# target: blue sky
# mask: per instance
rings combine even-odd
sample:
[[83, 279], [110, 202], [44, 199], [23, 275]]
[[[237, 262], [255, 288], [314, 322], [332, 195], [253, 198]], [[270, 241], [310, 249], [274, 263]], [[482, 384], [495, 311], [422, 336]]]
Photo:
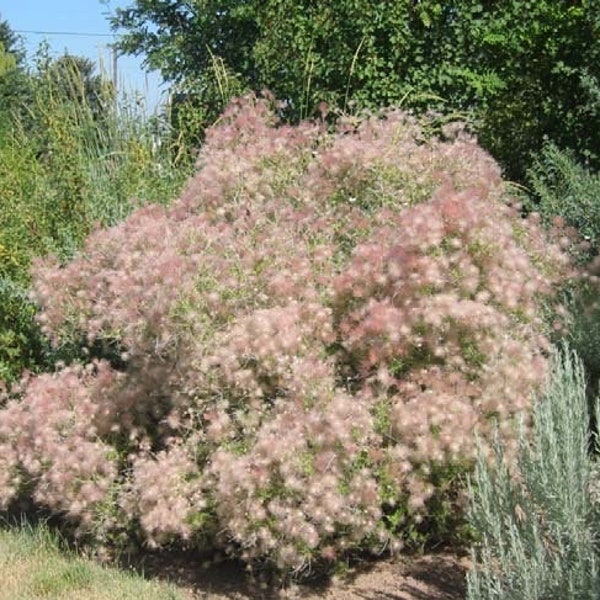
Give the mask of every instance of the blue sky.
[[[0, 19], [8, 22], [9, 26], [23, 38], [28, 55], [33, 55], [41, 42], [45, 40], [49, 43], [53, 55], [63, 54], [66, 49], [69, 53], [87, 57], [97, 62], [102, 59], [107, 71], [112, 72], [112, 60], [109, 45], [115, 39], [111, 32], [107, 17], [117, 7], [125, 7], [133, 3], [127, 0], [111, 0], [104, 2], [97, 0], [3, 0], [0, 4]], [[145, 73], [141, 64], [141, 58], [121, 56], [117, 62], [117, 73], [120, 87], [125, 91], [138, 91], [146, 97], [147, 108], [151, 111], [163, 97], [165, 88], [160, 86], [161, 80], [158, 73]]]

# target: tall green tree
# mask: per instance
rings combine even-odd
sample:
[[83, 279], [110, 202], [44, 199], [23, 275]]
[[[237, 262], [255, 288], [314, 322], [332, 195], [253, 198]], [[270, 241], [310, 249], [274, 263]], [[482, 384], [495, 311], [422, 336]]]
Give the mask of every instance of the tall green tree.
[[484, 143], [505, 166], [510, 177], [522, 178], [532, 155], [548, 137], [561, 146], [570, 148], [594, 165], [600, 164], [600, 142], [598, 138], [600, 62], [600, 0], [333, 0], [329, 3], [303, 0], [137, 0], [125, 8], [117, 9], [112, 18], [114, 29], [123, 32], [120, 47], [123, 52], [143, 55], [149, 67], [160, 69], [163, 76], [196, 100], [207, 122], [216, 116], [231, 93], [267, 88], [285, 103], [284, 115], [292, 121], [313, 113], [322, 101], [337, 109], [371, 108], [400, 103], [409, 108], [470, 115]]
[[0, 16], [0, 43], [2, 44], [4, 51], [11, 54], [14, 60], [14, 66], [23, 67], [25, 60], [25, 52], [21, 41], [19, 37], [12, 29], [7, 21], [1, 19], [1, 14]]
[[27, 98], [30, 94], [29, 82], [25, 59], [25, 53], [20, 39], [10, 26], [8, 22], [0, 19], [0, 127], [8, 125], [8, 120], [11, 113], [20, 111], [26, 102]]
[[492, 2], [493, 7], [479, 23], [474, 23], [472, 35], [482, 64], [502, 78], [501, 92], [484, 97], [478, 106], [481, 123], [481, 140], [505, 166], [511, 175], [522, 179], [531, 163], [532, 154], [538, 153], [546, 141], [551, 140], [564, 149], [570, 149], [576, 158], [595, 169], [600, 168], [600, 138], [597, 134], [600, 126], [600, 2], [596, 0], [512, 0], [505, 2]]

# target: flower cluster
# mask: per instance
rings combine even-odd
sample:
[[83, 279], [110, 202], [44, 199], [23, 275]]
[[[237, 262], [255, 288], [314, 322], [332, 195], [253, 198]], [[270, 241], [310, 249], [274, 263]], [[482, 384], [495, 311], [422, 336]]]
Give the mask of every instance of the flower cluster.
[[23, 486], [28, 489], [33, 485], [32, 498], [39, 504], [88, 525], [105, 499], [118, 475], [118, 467], [114, 450], [107, 437], [118, 418], [104, 392], [119, 376], [104, 362], [95, 362], [84, 367], [67, 367], [55, 374], [45, 374], [23, 381], [24, 393], [20, 400], [9, 400], [1, 412], [0, 425], [0, 442], [3, 484], [0, 490], [0, 505], [6, 506], [17, 491]]
[[329, 131], [323, 122], [279, 127], [271, 101], [252, 97], [234, 102], [207, 136], [196, 172], [181, 197], [168, 208], [146, 206], [112, 229], [93, 232], [82, 252], [67, 266], [47, 261], [36, 266], [34, 296], [41, 308], [40, 323], [55, 344], [84, 340], [91, 350], [107, 344], [120, 354], [26, 380], [21, 394], [0, 411], [0, 500], [5, 504], [30, 489], [37, 502], [79, 520], [83, 531], [107, 531], [96, 523], [110, 501], [115, 522], [129, 524], [149, 545], [209, 543], [249, 560], [270, 560], [281, 569], [299, 572], [315, 562], [330, 561], [354, 548], [377, 550], [400, 547], [405, 526], [422, 518], [436, 490], [432, 473], [441, 465], [467, 465], [473, 456], [473, 429], [486, 436], [494, 416], [509, 435], [517, 413], [528, 409], [531, 393], [544, 380], [548, 344], [538, 308], [569, 268], [561, 249], [547, 240], [537, 223], [522, 218], [503, 201], [505, 190], [496, 164], [463, 133], [450, 142], [424, 136], [415, 120], [395, 110]]

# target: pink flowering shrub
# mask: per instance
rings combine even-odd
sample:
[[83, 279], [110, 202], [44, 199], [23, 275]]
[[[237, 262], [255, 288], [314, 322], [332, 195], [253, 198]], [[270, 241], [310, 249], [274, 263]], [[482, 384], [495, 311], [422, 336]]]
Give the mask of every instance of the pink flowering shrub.
[[460, 133], [451, 143], [424, 137], [414, 119], [396, 110], [364, 119], [355, 128], [343, 122], [331, 133], [322, 122], [278, 127], [270, 101], [250, 97], [233, 103], [211, 131], [200, 154], [197, 174], [171, 207], [144, 207], [116, 227], [91, 234], [83, 251], [67, 266], [45, 261], [36, 266], [34, 295], [41, 308], [40, 323], [56, 345], [84, 341], [90, 351], [90, 363], [29, 379], [0, 412], [0, 502], [4, 507], [23, 494], [78, 523], [79, 531], [102, 542], [123, 531], [152, 546], [176, 543], [221, 548], [248, 561], [265, 560], [281, 569], [301, 574], [310, 566], [342, 557], [350, 549], [399, 549], [411, 527], [430, 517], [432, 503], [457, 492], [438, 475], [467, 468], [473, 458], [473, 430], [488, 435], [493, 417], [510, 437], [516, 413], [528, 410], [532, 391], [544, 380], [548, 346], [539, 306], [569, 269], [564, 255], [532, 220], [524, 220], [503, 201], [505, 193], [497, 165], [470, 138]]

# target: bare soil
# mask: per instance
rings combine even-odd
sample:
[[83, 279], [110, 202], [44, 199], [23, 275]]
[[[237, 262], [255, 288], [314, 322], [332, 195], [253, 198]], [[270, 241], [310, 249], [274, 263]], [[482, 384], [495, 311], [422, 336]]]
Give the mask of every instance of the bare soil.
[[284, 587], [270, 586], [251, 577], [240, 564], [228, 561], [199, 566], [197, 561], [190, 561], [189, 556], [170, 557], [153, 556], [145, 558], [142, 568], [146, 576], [155, 577], [173, 582], [192, 600], [204, 599], [211, 600], [277, 600], [281, 599], [334, 600], [465, 600], [465, 577], [468, 566], [468, 560], [449, 553], [441, 553], [365, 562], [351, 567], [344, 575], [327, 581], [304, 584], [294, 584]]

